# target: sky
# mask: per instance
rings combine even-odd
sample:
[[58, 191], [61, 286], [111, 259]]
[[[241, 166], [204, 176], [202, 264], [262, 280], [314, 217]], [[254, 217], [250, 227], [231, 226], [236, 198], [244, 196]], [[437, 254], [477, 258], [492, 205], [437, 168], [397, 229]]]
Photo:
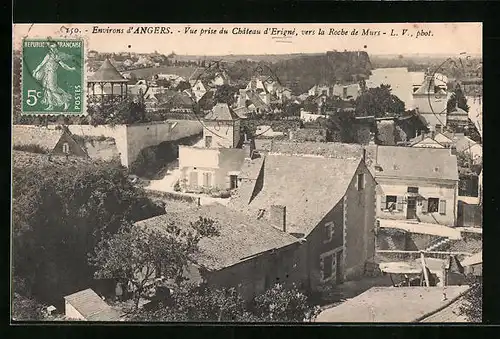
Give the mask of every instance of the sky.
[[[482, 55], [482, 23], [429, 23], [339, 24], [248, 24], [237, 23], [233, 24], [111, 24], [14, 24], [13, 39], [14, 49], [20, 49], [23, 38], [52, 37], [82, 37], [86, 42], [89, 50], [96, 50], [100, 52], [125, 52], [150, 53], [156, 51], [163, 54], [175, 53], [181, 55], [241, 55], [307, 53], [322, 53], [333, 50], [344, 51], [363, 50], [373, 55], [396, 54], [443, 54], [451, 56], [463, 53], [470, 55]], [[157, 28], [158, 32], [163, 26], [165, 33], [170, 26], [170, 34], [138, 34], [126, 33], [128, 29], [135, 29], [139, 26]], [[285, 37], [279, 34], [274, 36], [263, 34], [266, 28], [272, 28], [288, 30], [295, 28], [296, 35]], [[93, 33], [95, 27], [102, 29], [122, 29], [124, 33]], [[239, 32], [243, 29], [260, 30], [261, 34], [232, 34], [233, 29]], [[201, 29], [215, 30], [218, 34], [204, 34], [200, 36]], [[362, 35], [363, 29], [369, 29], [374, 35]], [[347, 35], [328, 34], [331, 29], [338, 33], [344, 31]], [[225, 28], [229, 34], [219, 34], [221, 28]], [[418, 32], [431, 33], [432, 35], [417, 36]], [[317, 35], [320, 28], [325, 31], [325, 35]], [[357, 30], [360, 34], [351, 36], [352, 30]], [[184, 33], [187, 27], [191, 28], [191, 34]], [[306, 35], [306, 31], [314, 31], [315, 35]], [[69, 35], [70, 30], [78, 32]], [[406, 29], [406, 34], [401, 33]]]

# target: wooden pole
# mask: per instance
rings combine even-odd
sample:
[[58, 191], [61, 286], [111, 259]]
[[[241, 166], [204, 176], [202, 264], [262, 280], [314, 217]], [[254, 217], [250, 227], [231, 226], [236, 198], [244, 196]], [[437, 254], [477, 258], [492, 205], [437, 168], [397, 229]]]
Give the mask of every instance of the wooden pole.
[[423, 272], [425, 280], [426, 286], [429, 287], [429, 278], [427, 272], [425, 261], [425, 259], [424, 252], [422, 251], [420, 252], [421, 256], [421, 263], [423, 270]]

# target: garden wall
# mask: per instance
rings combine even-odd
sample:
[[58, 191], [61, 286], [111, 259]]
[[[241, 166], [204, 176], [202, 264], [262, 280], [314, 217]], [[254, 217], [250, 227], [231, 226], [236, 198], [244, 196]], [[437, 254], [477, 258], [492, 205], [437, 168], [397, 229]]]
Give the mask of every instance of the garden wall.
[[198, 121], [180, 120], [171, 120], [163, 122], [144, 123], [138, 124], [109, 126], [73, 125], [68, 126], [71, 133], [82, 136], [93, 136], [97, 137], [102, 136], [115, 139], [117, 149], [120, 155], [120, 159], [123, 166], [128, 167], [135, 161], [141, 150], [147, 147], [160, 144], [165, 141], [171, 141], [202, 133], [203, 127]]

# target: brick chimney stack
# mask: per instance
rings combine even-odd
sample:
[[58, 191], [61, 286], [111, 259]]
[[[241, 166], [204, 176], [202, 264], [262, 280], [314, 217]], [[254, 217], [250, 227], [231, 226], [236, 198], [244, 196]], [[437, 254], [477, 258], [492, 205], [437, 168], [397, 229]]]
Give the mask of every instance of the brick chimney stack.
[[286, 206], [280, 205], [272, 205], [270, 211], [270, 220], [272, 225], [277, 228], [283, 231], [284, 232], [286, 232]]

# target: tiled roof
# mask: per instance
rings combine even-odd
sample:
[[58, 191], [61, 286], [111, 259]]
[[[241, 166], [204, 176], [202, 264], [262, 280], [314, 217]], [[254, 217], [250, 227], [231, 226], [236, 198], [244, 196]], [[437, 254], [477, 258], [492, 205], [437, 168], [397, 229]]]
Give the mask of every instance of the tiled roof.
[[471, 256], [464, 259], [461, 263], [462, 266], [464, 267], [478, 264], [482, 263], [482, 249], [480, 252], [476, 253]]
[[217, 103], [213, 108], [204, 118], [204, 119], [209, 120], [230, 121], [239, 119], [238, 115], [235, 113], [233, 111], [226, 103]]
[[445, 90], [439, 89], [436, 93], [436, 87], [437, 87], [435, 78], [432, 76], [426, 76], [422, 84], [413, 94], [414, 95], [420, 95], [441, 94], [446, 94]]
[[36, 144], [48, 150], [48, 151], [52, 151], [60, 139], [62, 135], [62, 130], [57, 130], [53, 128], [41, 127], [37, 126], [21, 125], [12, 125], [12, 131], [13, 145], [21, 145]]
[[64, 297], [65, 301], [69, 303], [88, 321], [116, 321], [120, 319], [120, 313], [105, 302], [91, 289], [86, 289]]
[[382, 171], [376, 173], [376, 177], [396, 177], [441, 179], [458, 180], [458, 169], [456, 156], [450, 154], [450, 149], [424, 148], [405, 147], [389, 146], [379, 146], [377, 153], [377, 164], [381, 167]]
[[245, 215], [218, 204], [195, 207], [189, 209], [171, 210], [164, 215], [137, 222], [135, 225], [159, 230], [164, 229], [169, 223], [173, 222], [178, 226], [185, 229], [189, 227], [191, 222], [197, 221], [200, 216], [215, 220], [221, 235], [202, 239], [199, 244], [200, 252], [193, 258], [196, 263], [210, 270], [219, 270], [240, 263], [246, 258], [270, 250], [284, 247], [297, 242], [296, 238], [271, 226], [266, 222], [255, 220], [251, 220]]
[[464, 136], [460, 138], [459, 137], [455, 144], [457, 152], [462, 152], [467, 150], [471, 148], [472, 146], [477, 145], [481, 146], [476, 142], [472, 140], [466, 136]]
[[249, 99], [256, 108], [261, 109], [263, 110], [268, 109], [268, 105], [265, 104], [258, 94], [252, 91], [247, 91], [247, 93], [246, 93], [249, 98]]
[[[308, 234], [312, 231], [327, 213], [343, 198], [362, 157], [351, 159], [339, 159], [309, 156], [296, 156], [269, 154], [265, 156], [263, 168], [263, 183], [262, 188], [257, 186], [255, 181], [242, 182], [240, 186], [243, 190], [253, 191], [257, 192], [249, 204], [247, 197], [236, 194], [232, 197], [228, 206], [248, 214], [251, 221], [256, 220], [260, 210], [264, 210], [264, 215], [267, 219], [271, 205], [281, 205], [286, 206], [287, 232]], [[254, 166], [258, 167], [263, 164], [258, 161], [253, 161]]]
[[[460, 286], [432, 287], [374, 287], [363, 293], [335, 307], [323, 311], [316, 319], [317, 322], [416, 322], [453, 303], [459, 297], [468, 291], [469, 286]], [[443, 297], [446, 293], [446, 299]]]
[[340, 159], [360, 159], [363, 155], [363, 149], [366, 149], [366, 162], [371, 171], [376, 155], [376, 145], [365, 146], [358, 144], [350, 144], [334, 142], [299, 142], [287, 141], [265, 140], [257, 140], [256, 138], [255, 142], [257, 150], [266, 151], [272, 153], [292, 155], [312, 155]]
[[467, 112], [464, 110], [458, 107], [456, 107], [453, 111], [448, 114], [455, 115], [460, 115], [468, 117], [468, 112]]
[[91, 82], [127, 82], [128, 80], [123, 77], [116, 69], [112, 64], [109, 59], [106, 59], [98, 70], [93, 74], [89, 77], [88, 81]]

